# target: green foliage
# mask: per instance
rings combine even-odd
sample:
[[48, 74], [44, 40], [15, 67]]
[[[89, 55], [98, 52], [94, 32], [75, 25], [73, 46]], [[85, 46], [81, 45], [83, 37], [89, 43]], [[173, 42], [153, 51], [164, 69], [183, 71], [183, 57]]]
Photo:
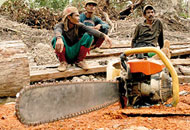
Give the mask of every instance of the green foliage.
[[72, 3], [71, 4], [76, 7], [79, 9], [77, 10], [79, 10], [83, 9], [84, 5], [84, 0], [72, 0]]
[[186, 19], [187, 17], [188, 19], [188, 14], [187, 13], [183, 13], [183, 12], [179, 14], [180, 16]]
[[31, 8], [37, 8], [44, 7], [51, 8], [57, 11], [58, 10], [63, 10], [65, 6], [69, 4], [69, 0], [29, 0], [29, 2], [28, 3]]
[[178, 12], [179, 16], [183, 17], [184, 18], [188, 18], [189, 16], [188, 15], [189, 11], [187, 10], [189, 10], [188, 3], [189, 2], [181, 1], [181, 6], [180, 4], [181, 8], [180, 12]]

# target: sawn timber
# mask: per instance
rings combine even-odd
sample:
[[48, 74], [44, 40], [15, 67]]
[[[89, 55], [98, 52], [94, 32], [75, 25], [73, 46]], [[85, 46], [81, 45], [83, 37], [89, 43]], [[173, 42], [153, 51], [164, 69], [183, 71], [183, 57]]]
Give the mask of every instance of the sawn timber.
[[16, 115], [20, 122], [24, 124], [31, 125], [36, 125], [44, 123], [52, 122], [58, 120], [72, 117], [87, 113], [104, 107], [114, 103], [119, 100], [119, 96], [118, 83], [113, 81], [111, 82], [102, 81], [100, 82], [86, 82], [64, 83], [52, 83], [30, 86], [23, 88], [17, 96], [15, 110], [16, 108]]

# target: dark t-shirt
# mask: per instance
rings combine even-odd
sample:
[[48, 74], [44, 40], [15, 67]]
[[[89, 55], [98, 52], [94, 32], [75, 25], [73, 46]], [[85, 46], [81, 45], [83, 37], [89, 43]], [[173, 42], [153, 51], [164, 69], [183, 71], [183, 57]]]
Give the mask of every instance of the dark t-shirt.
[[159, 45], [161, 49], [162, 48], [163, 48], [164, 43], [163, 36], [163, 27], [161, 21], [157, 19], [155, 19], [152, 25], [153, 26], [151, 26], [145, 23], [147, 22], [145, 21], [142, 23], [138, 24], [135, 30], [134, 35], [132, 41], [132, 45], [133, 49], [135, 47], [140, 47], [153, 46], [155, 47]]
[[83, 35], [85, 33], [89, 33], [87, 34], [92, 35], [99, 38], [103, 38], [104, 36], [104, 34], [100, 32], [90, 28], [81, 23], [78, 24], [74, 26], [74, 28], [67, 30], [69, 31], [64, 31], [64, 24], [62, 23], [57, 24], [54, 28], [54, 32], [56, 37], [60, 36], [62, 35], [65, 39], [67, 43], [68, 46], [71, 46], [78, 42]]

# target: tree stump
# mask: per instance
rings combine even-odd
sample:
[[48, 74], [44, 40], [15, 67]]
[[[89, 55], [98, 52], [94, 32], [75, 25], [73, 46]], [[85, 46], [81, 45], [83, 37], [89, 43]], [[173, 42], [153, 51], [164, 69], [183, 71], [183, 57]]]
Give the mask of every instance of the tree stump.
[[0, 97], [9, 96], [15, 96], [17, 92], [19, 92], [24, 86], [29, 85], [30, 81], [29, 66], [28, 60], [26, 52], [26, 45], [21, 41], [2, 41], [4, 42], [0, 42]]

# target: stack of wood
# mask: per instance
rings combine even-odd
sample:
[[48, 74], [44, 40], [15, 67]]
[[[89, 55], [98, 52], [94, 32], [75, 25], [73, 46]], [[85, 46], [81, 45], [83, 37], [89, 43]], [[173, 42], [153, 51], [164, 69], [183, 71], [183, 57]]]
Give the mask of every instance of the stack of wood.
[[[44, 81], [53, 79], [70, 77], [79, 75], [99, 73], [102, 72], [106, 72], [108, 63], [113, 62], [120, 62], [120, 57], [119, 59], [120, 54], [129, 49], [131, 49], [129, 41], [123, 42], [125, 41], [117, 41], [113, 42], [113, 48], [109, 48], [105, 45], [102, 46], [102, 50], [105, 52], [101, 54], [92, 52], [85, 58], [90, 68], [88, 71], [82, 69], [74, 66], [69, 67], [65, 72], [61, 72], [57, 71], [58, 64], [54, 65], [38, 66], [31, 66], [29, 71], [29, 65], [26, 53], [25, 46], [21, 41], [7, 41], [5, 42], [1, 42], [0, 45], [1, 58], [0, 65], [1, 74], [0, 85], [0, 97], [5, 96], [15, 96], [17, 92], [25, 86], [29, 85], [30, 82], [40, 81]], [[170, 46], [171, 54], [172, 56], [171, 61], [175, 69], [178, 74], [180, 84], [181, 83], [190, 83], [190, 57], [189, 59], [190, 52], [189, 47], [190, 43], [172, 43]], [[182, 59], [183, 56], [187, 57]]]
[[29, 14], [24, 18], [22, 22], [34, 28], [42, 29], [45, 28], [49, 30], [53, 29], [53, 28], [58, 21], [60, 21], [62, 17], [62, 14], [60, 13], [55, 14], [54, 12], [47, 8], [41, 8], [38, 10], [30, 9]]
[[47, 8], [43, 7], [45, 8], [34, 9], [29, 7], [24, 0], [15, 0], [13, 1], [9, 1], [9, 3], [4, 5], [0, 8], [0, 13], [10, 17], [11, 19], [28, 25], [32, 27], [40, 29], [45, 28], [49, 30], [53, 28], [56, 23], [58, 23], [59, 19], [60, 21], [62, 17], [62, 11], [61, 11], [58, 13], [51, 9]]
[[[111, 49], [108, 48], [108, 46], [104, 45], [100, 48], [105, 52], [101, 54], [91, 52], [89, 56], [88, 54], [86, 58], [90, 66], [91, 67], [89, 71], [85, 71], [79, 68], [72, 67], [67, 70], [68, 71], [62, 72], [58, 72], [55, 68], [54, 66], [54, 69], [48, 69], [47, 71], [47, 68], [51, 68], [51, 66], [40, 66], [44, 69], [40, 71], [32, 71], [30, 77], [32, 82], [33, 81], [37, 81], [51, 79], [80, 75], [85, 74], [91, 74], [101, 72], [106, 72], [106, 70], [107, 64], [100, 64], [105, 62], [108, 63], [115, 60], [115, 61], [119, 61], [120, 60], [119, 55], [120, 57], [120, 54], [129, 49], [130, 49], [130, 44], [127, 40], [126, 42], [122, 41], [114, 41]], [[190, 83], [190, 66], [189, 68], [190, 62], [190, 58], [187, 57], [190, 55], [190, 49], [186, 47], [190, 46], [190, 43], [173, 43], [170, 45], [171, 57], [171, 61], [175, 68], [179, 76], [179, 79], [180, 83]], [[186, 58], [179, 58], [183, 56], [186, 56]]]

